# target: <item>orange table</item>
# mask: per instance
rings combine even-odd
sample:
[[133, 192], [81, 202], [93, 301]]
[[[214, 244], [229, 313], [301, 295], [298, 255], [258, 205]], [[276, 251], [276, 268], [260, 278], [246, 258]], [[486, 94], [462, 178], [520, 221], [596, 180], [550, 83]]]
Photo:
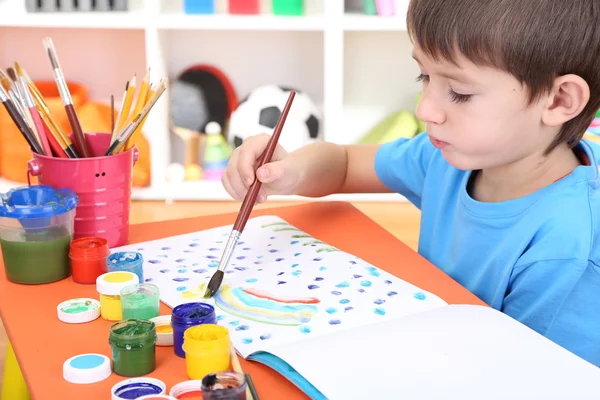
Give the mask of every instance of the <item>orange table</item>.
[[[70, 278], [51, 284], [34, 286], [20, 285], [8, 282], [3, 267], [0, 276], [0, 313], [32, 397], [37, 400], [54, 400], [60, 398], [93, 400], [109, 398], [112, 385], [126, 378], [113, 374], [106, 380], [95, 384], [79, 385], [68, 383], [62, 377], [62, 364], [67, 358], [84, 353], [101, 353], [111, 358], [111, 350], [108, 342], [108, 328], [112, 323], [101, 318], [86, 324], [67, 324], [58, 320], [55, 307], [62, 301], [76, 297], [99, 298], [94, 285], [75, 284]], [[349, 252], [399, 277], [436, 294], [449, 303], [484, 304], [480, 300], [348, 203], [330, 202], [318, 202], [296, 206], [257, 210], [252, 215], [277, 215], [295, 226], [336, 247]], [[130, 243], [140, 242], [232, 224], [236, 218], [235, 213], [180, 220], [135, 225], [131, 227]], [[261, 400], [276, 399], [305, 399], [305, 395], [286, 379], [263, 365], [242, 360], [242, 368], [251, 374]], [[172, 347], [157, 347], [156, 370], [148, 375], [166, 382], [168, 392], [173, 385], [187, 379], [184, 360], [174, 355]], [[161, 303], [161, 314], [170, 313], [170, 309]]]

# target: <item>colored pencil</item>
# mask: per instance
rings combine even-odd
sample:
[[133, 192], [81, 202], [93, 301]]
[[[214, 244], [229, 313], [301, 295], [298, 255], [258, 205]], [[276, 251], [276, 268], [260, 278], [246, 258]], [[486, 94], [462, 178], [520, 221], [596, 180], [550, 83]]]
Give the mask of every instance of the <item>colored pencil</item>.
[[51, 38], [46, 38], [44, 41], [44, 45], [48, 54], [53, 70], [54, 75], [61, 99], [65, 108], [69, 123], [71, 127], [76, 144], [81, 154], [81, 156], [85, 158], [91, 155], [88, 144], [76, 113], [70, 93], [59, 62], [53, 42]]
[[[204, 296], [206, 298], [211, 298], [216, 294], [223, 280], [225, 270], [235, 249], [240, 236], [252, 211], [262, 184], [257, 178], [249, 188], [244, 199], [238, 215], [225, 247], [217, 270], [211, 278], [207, 286]], [[256, 168], [258, 169], [270, 161], [278, 142], [282, 130], [290, 108], [296, 93], [295, 91], [291, 91], [290, 94], [263, 154], [259, 157]]]
[[[133, 116], [137, 115], [148, 102], [148, 95], [150, 91], [150, 69], [149, 67], [141, 84], [140, 89], [132, 115]], [[138, 135], [138, 133], [141, 128], [141, 122], [139, 127], [138, 126], [131, 137], [127, 141], [125, 145], [125, 150], [129, 150], [133, 145], [133, 141]]]
[[118, 133], [122, 130], [128, 118], [129, 118], [130, 110], [132, 104], [136, 89], [136, 76], [134, 75], [132, 79], [126, 83], [125, 91], [120, 108], [118, 117], [117, 122], [114, 129], [112, 130], [111, 143], [115, 141], [118, 137]]
[[[230, 348], [230, 352], [231, 364], [234, 371], [240, 374], [244, 375], [244, 371], [243, 371], [235, 350], [235, 349], [232, 345]], [[256, 398], [253, 398], [252, 394], [248, 385], [246, 385], [246, 398], [249, 400], [256, 400]]]
[[[142, 130], [147, 118], [148, 114], [143, 118], [138, 128], [136, 129], [131, 138], [127, 141], [124, 149], [126, 151], [130, 149], [135, 146], [137, 139], [141, 133]], [[148, 94], [147, 98], [144, 103], [146, 103], [154, 96], [156, 92], [156, 88], [152, 87]]]

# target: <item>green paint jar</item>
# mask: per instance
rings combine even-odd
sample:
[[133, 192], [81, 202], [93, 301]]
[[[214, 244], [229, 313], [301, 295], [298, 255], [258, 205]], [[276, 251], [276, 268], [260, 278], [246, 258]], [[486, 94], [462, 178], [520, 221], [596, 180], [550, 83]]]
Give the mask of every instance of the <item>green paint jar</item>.
[[157, 338], [154, 322], [137, 319], [127, 319], [113, 324], [110, 328], [109, 340], [112, 350], [113, 369], [116, 374], [127, 377], [137, 377], [145, 375], [154, 371], [156, 364], [155, 346]]
[[120, 293], [123, 319], [140, 319], [149, 320], [159, 315], [160, 300], [159, 297], [159, 289], [156, 285], [147, 283], [137, 284], [127, 286], [122, 289]]

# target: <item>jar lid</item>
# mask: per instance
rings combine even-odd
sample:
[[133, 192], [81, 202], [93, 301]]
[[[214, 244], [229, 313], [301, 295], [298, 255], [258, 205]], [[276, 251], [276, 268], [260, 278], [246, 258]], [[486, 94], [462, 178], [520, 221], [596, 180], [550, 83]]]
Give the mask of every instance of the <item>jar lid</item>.
[[144, 396], [155, 395], [161, 395], [166, 393], [166, 384], [160, 380], [154, 378], [144, 377], [134, 378], [124, 380], [114, 385], [111, 390], [111, 400], [119, 400], [137, 398]]
[[126, 271], [114, 271], [101, 274], [96, 281], [96, 286], [98, 293], [106, 295], [120, 295], [121, 289], [129, 285], [139, 283], [139, 277], [134, 273]]
[[78, 198], [76, 194], [73, 190], [67, 188], [55, 189], [51, 186], [47, 185], [31, 185], [12, 189], [1, 195], [0, 208], [0, 216], [17, 219], [41, 218], [50, 217], [62, 214], [76, 208], [78, 204]]
[[70, 242], [70, 251], [69, 256], [72, 258], [98, 258], [107, 257], [110, 252], [107, 239], [99, 237], [81, 237]]
[[60, 303], [57, 307], [57, 312], [59, 320], [68, 323], [83, 323], [92, 321], [96, 319], [100, 316], [100, 302], [94, 299], [86, 298], [74, 298]]
[[72, 357], [65, 361], [63, 365], [63, 378], [68, 382], [80, 384], [87, 384], [101, 381], [109, 377], [112, 372], [110, 359], [107, 356], [99, 354], [89, 353], [87, 354], [83, 354]]

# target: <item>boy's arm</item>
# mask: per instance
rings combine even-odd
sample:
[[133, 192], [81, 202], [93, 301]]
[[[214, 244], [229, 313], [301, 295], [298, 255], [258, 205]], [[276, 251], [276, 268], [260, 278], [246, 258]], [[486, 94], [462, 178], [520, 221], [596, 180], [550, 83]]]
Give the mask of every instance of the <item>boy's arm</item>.
[[309, 197], [319, 197], [337, 193], [388, 193], [392, 191], [380, 181], [376, 173], [375, 166], [375, 157], [380, 145], [341, 145], [325, 142], [321, 142], [300, 148], [290, 154], [293, 163], [298, 166], [298, 170], [303, 171], [299, 187], [295, 191], [297, 195]]

